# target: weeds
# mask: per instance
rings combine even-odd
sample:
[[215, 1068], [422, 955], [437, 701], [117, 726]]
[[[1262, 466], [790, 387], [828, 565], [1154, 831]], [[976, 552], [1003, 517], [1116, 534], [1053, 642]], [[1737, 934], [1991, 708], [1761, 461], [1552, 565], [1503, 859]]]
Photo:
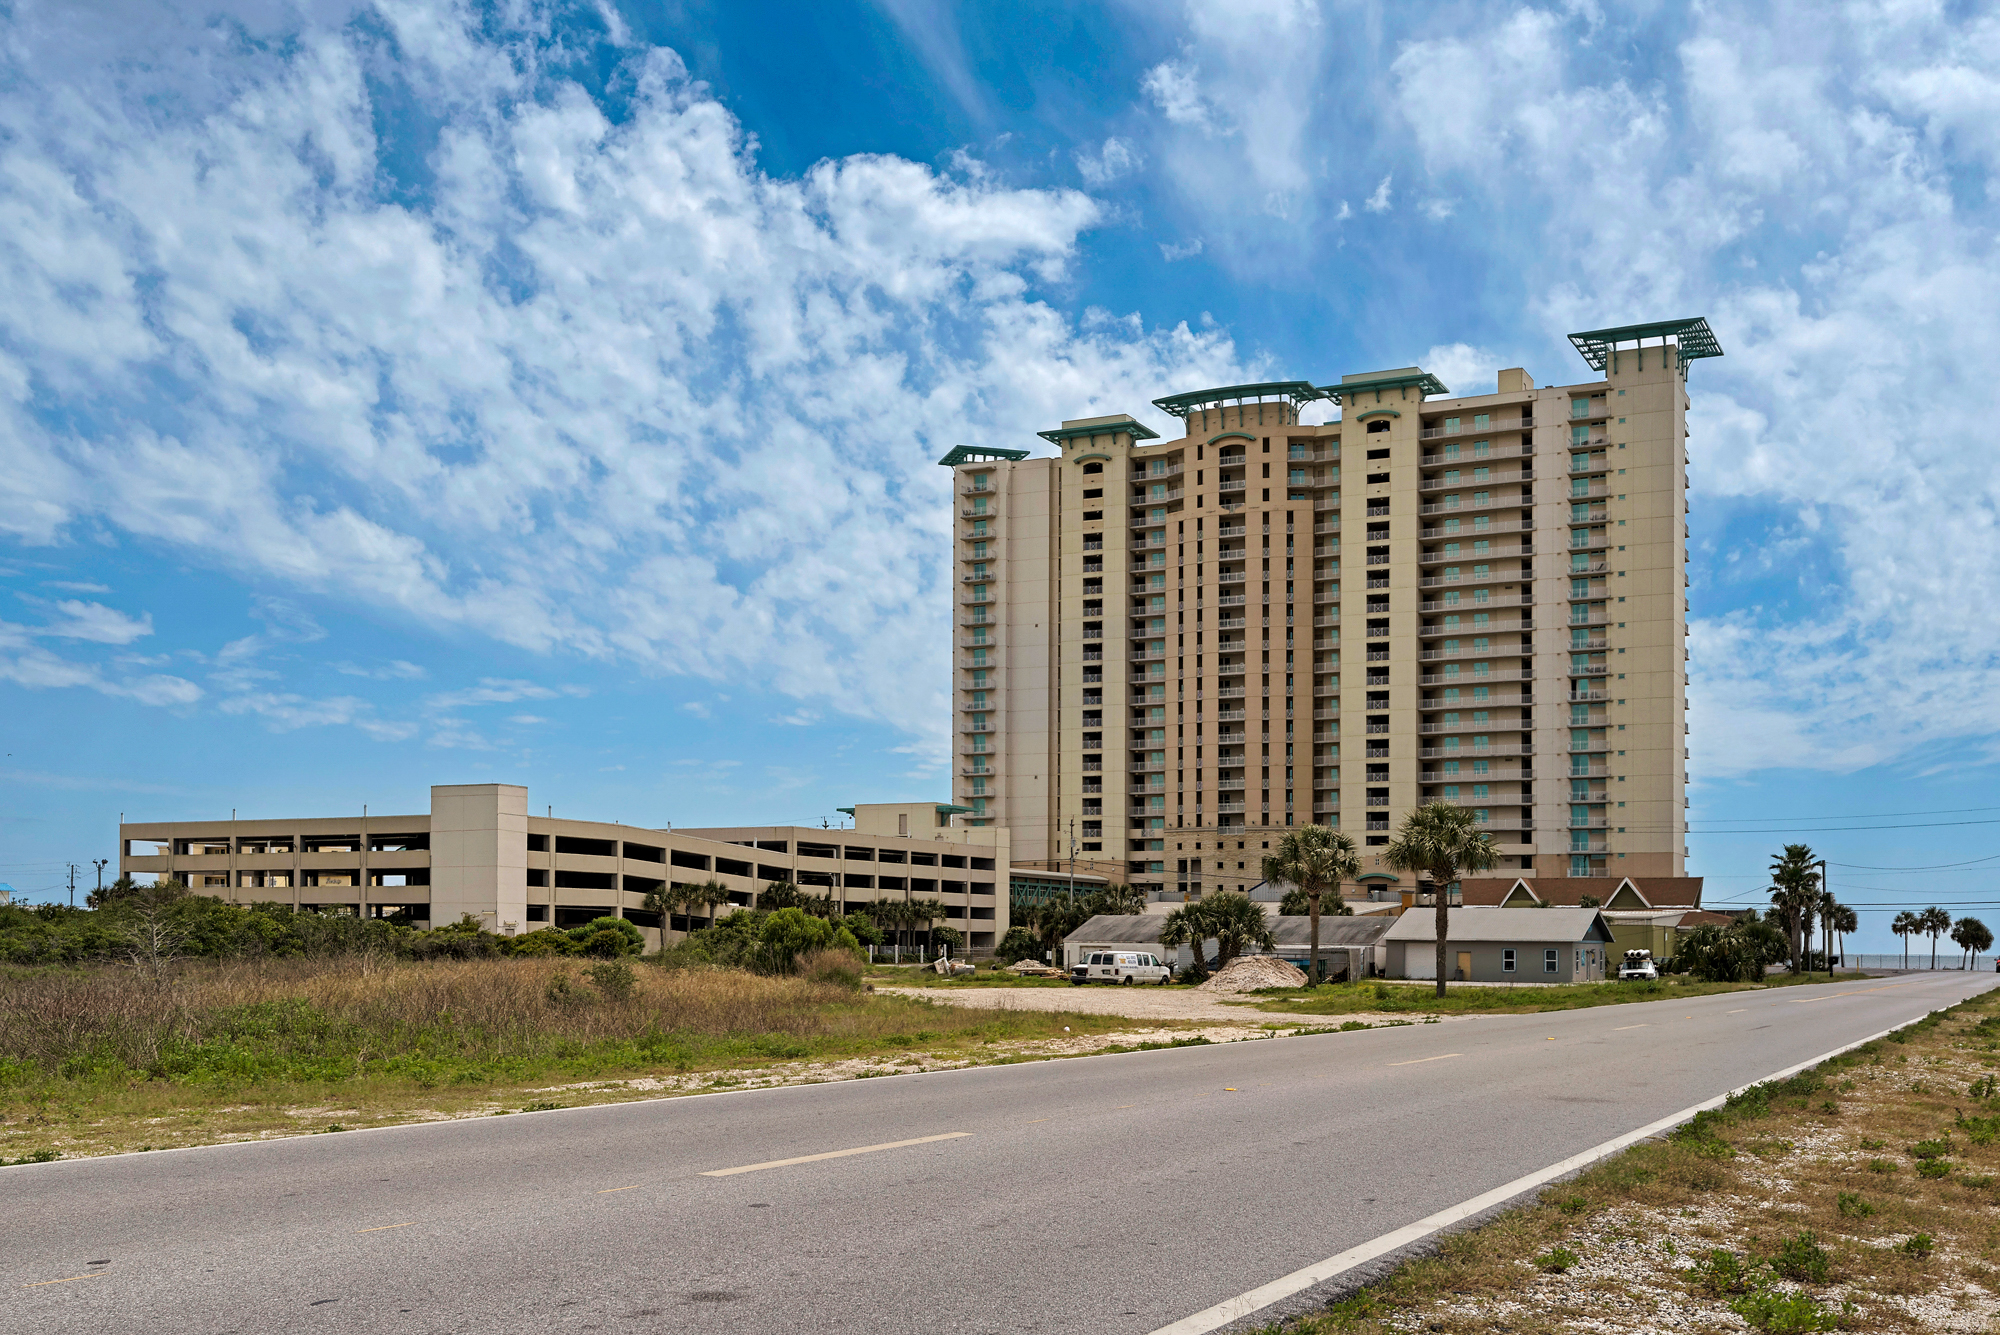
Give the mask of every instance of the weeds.
[[1840, 1216], [1846, 1218], [1865, 1218], [1876, 1214], [1876, 1208], [1862, 1198], [1858, 1192], [1839, 1192], [1837, 1198], [1837, 1211]]
[[1816, 1235], [1809, 1230], [1802, 1230], [1783, 1241], [1772, 1261], [1773, 1269], [1782, 1277], [1799, 1282], [1820, 1284], [1826, 1282], [1830, 1268], [1830, 1256], [1818, 1243]]
[[1935, 1251], [1935, 1239], [1928, 1233], [1918, 1232], [1899, 1245], [1898, 1250], [1904, 1254], [1920, 1260], [1928, 1259]]
[[1565, 1246], [1558, 1245], [1535, 1257], [1535, 1265], [1546, 1273], [1561, 1274], [1575, 1267], [1581, 1259], [1575, 1251]]
[[0, 1156], [0, 1167], [8, 1167], [28, 1164], [54, 1162], [62, 1157], [60, 1151], [45, 1148], [11, 1160]]
[[1767, 1288], [1754, 1291], [1731, 1303], [1730, 1307], [1754, 1329], [1770, 1332], [1774, 1335], [1803, 1335], [1808, 1332], [1832, 1331], [1842, 1328], [1855, 1309], [1851, 1303], [1844, 1304], [1844, 1310], [1839, 1312], [1828, 1309], [1809, 1294], [1801, 1292], [1785, 1292]]

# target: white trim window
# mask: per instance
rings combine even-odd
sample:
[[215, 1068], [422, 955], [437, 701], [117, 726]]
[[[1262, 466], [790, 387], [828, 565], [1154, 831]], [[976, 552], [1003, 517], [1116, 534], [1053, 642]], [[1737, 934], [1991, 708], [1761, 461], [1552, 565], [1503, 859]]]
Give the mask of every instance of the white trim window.
[[1503, 972], [1511, 973], [1516, 971], [1517, 963], [1517, 957], [1516, 950], [1512, 948], [1504, 948], [1502, 952], [1502, 966]]
[[1559, 973], [1559, 951], [1555, 948], [1549, 948], [1544, 950], [1543, 969], [1544, 974], [1553, 975]]

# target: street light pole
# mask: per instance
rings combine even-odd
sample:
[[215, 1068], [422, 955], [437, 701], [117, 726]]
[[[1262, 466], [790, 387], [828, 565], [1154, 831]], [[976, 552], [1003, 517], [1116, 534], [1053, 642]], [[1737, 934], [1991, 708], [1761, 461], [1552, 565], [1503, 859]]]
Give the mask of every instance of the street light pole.
[[1832, 937], [1829, 912], [1832, 902], [1827, 885], [1827, 861], [1821, 858], [1815, 865], [1819, 868], [1821, 900], [1819, 905], [1830, 981], [1834, 978], [1834, 967], [1832, 955]]
[[103, 902], [103, 890], [102, 875], [104, 869], [110, 859], [98, 858], [93, 860], [97, 875], [97, 887], [96, 902], [101, 906]]

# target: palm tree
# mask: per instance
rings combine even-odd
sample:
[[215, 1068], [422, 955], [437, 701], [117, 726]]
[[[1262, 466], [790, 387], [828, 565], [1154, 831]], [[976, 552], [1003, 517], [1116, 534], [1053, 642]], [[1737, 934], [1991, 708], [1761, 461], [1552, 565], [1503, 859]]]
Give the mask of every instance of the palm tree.
[[1812, 924], [1818, 901], [1818, 875], [1814, 865], [1817, 860], [1809, 846], [1804, 844], [1789, 844], [1773, 860], [1770, 870], [1772, 882], [1771, 896], [1774, 907], [1785, 921], [1792, 944], [1791, 970], [1795, 975], [1801, 972], [1804, 957], [1809, 951]]
[[1095, 913], [1107, 915], [1133, 915], [1143, 912], [1144, 893], [1127, 884], [1113, 883], [1105, 886], [1091, 894], [1086, 901]]
[[1331, 892], [1336, 908], [1341, 905], [1339, 885], [1359, 874], [1358, 850], [1352, 837], [1324, 825], [1306, 825], [1285, 834], [1276, 852], [1263, 860], [1262, 870], [1265, 880], [1290, 882], [1307, 896], [1310, 920], [1310, 984], [1317, 984], [1323, 977], [1320, 957], [1319, 938], [1322, 895]]
[[1210, 934], [1203, 900], [1185, 903], [1168, 913], [1164, 918], [1158, 942], [1164, 951], [1175, 952], [1183, 945], [1191, 947], [1193, 958], [1192, 972], [1197, 975], [1206, 972], [1203, 945]]
[[1037, 933], [1052, 959], [1066, 936], [1073, 932], [1092, 916], [1085, 905], [1064, 898], [1051, 900], [1022, 910], [1014, 915], [1017, 920]]
[[1271, 950], [1276, 942], [1263, 909], [1242, 893], [1217, 892], [1200, 901], [1186, 904], [1168, 914], [1162, 925], [1161, 946], [1173, 950], [1184, 944], [1192, 946], [1199, 971], [1207, 969], [1202, 957], [1203, 942], [1212, 936], [1217, 942], [1216, 970], [1220, 970], [1248, 947]]
[[1950, 937], [1963, 950], [1962, 967], [1970, 969], [1972, 957], [1993, 946], [1993, 933], [1977, 918], [1967, 917], [1958, 920], [1951, 930]]
[[1925, 909], [1919, 916], [1920, 930], [1932, 938], [1931, 970], [1936, 970], [1936, 954], [1938, 937], [1949, 930], [1953, 925], [1950, 913], [1939, 907], [1933, 906]]
[[1449, 889], [1462, 873], [1488, 870], [1497, 865], [1498, 855], [1490, 835], [1478, 829], [1472, 811], [1452, 803], [1440, 800], [1426, 803], [1406, 813], [1396, 837], [1383, 849], [1389, 866], [1429, 877], [1435, 902], [1436, 962], [1436, 996], [1445, 996]]
[[1909, 911], [1900, 911], [1892, 921], [1890, 931], [1903, 940], [1904, 968], [1908, 969], [1908, 938], [1922, 933], [1923, 929], [1918, 915]]
[[1846, 905], [1834, 904], [1831, 910], [1829, 920], [1838, 941], [1838, 953], [1844, 957], [1844, 936], [1858, 931], [1858, 915], [1854, 909]]
[[715, 910], [720, 905], [729, 902], [729, 892], [727, 887], [713, 878], [702, 883], [686, 887], [687, 894], [686, 903], [690, 910], [698, 903], [706, 908], [707, 926], [713, 926], [715, 921]]
[[[660, 919], [661, 949], [665, 949], [673, 915], [689, 912], [697, 901], [695, 896], [701, 892], [699, 887], [669, 882], [660, 884], [645, 894], [641, 905], [646, 911], [659, 914]], [[691, 920], [688, 925], [691, 933], [693, 925]]]

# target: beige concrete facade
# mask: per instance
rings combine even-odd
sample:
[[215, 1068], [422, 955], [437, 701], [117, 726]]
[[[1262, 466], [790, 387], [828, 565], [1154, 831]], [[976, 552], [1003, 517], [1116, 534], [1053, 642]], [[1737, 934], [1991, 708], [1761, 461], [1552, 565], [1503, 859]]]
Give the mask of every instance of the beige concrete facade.
[[[1400, 814], [1422, 801], [1445, 797], [1477, 811], [1503, 852], [1501, 869], [1548, 876], [1682, 876], [1685, 865], [1687, 359], [1719, 353], [1704, 322], [1676, 337], [1651, 326], [1575, 336], [1602, 379], [1538, 388], [1523, 369], [1500, 371], [1495, 393], [1455, 397], [1419, 368], [1182, 394], [1155, 402], [1182, 420], [1183, 435], [1166, 440], [1126, 415], [1077, 420], [1041, 434], [1058, 454], [966, 447], [945, 458], [955, 473], [957, 799], [977, 821], [1009, 827], [1019, 859], [1121, 858], [1132, 883], [1166, 892], [1255, 885], [1262, 855], [1287, 826], [1318, 822], [1354, 833], [1371, 872]], [[1304, 426], [1302, 408], [1331, 398], [1339, 420]]]
[[503, 933], [576, 925], [600, 916], [630, 917], [657, 945], [661, 923], [643, 908], [644, 896], [663, 883], [720, 882], [731, 905], [749, 906], [764, 882], [786, 879], [818, 895], [836, 891], [851, 911], [884, 897], [939, 899], [971, 949], [991, 949], [1008, 927], [1009, 830], [966, 827], [951, 804], [863, 804], [851, 809], [855, 828], [765, 827], [657, 829], [531, 814], [525, 787], [491, 784], [434, 786], [429, 814], [137, 823], [120, 825], [120, 872], [139, 880], [175, 877], [196, 891], [244, 903], [271, 901], [379, 918], [406, 908], [414, 918], [442, 926], [469, 912], [490, 929]]

